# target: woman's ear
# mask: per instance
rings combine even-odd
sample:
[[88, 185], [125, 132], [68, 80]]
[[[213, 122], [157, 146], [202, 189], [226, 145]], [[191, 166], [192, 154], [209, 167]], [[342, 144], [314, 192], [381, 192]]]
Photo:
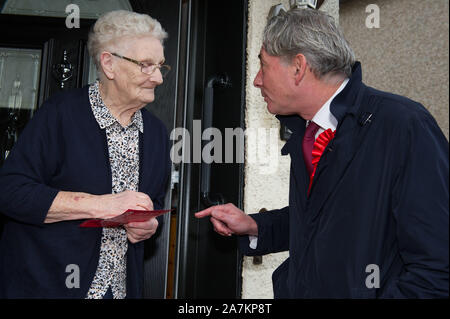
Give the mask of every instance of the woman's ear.
[[295, 80], [295, 85], [299, 85], [299, 84], [305, 75], [306, 70], [307, 66], [307, 62], [305, 56], [302, 54], [297, 54], [293, 59], [293, 65], [295, 68], [295, 76], [294, 74]]
[[105, 51], [100, 54], [100, 64], [104, 74], [110, 80], [114, 79], [115, 74], [114, 71], [114, 65], [113, 56], [108, 52]]

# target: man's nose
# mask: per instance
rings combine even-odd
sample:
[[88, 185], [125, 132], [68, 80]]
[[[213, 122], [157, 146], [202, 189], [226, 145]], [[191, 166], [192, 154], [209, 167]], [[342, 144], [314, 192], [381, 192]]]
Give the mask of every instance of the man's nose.
[[260, 69], [255, 77], [254, 82], [253, 80], [253, 85], [258, 88], [261, 88], [262, 86], [262, 73], [261, 69]]

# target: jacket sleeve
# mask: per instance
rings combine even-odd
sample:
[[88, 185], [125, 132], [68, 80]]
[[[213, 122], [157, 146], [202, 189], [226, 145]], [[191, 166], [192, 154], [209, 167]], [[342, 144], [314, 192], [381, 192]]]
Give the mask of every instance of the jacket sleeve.
[[56, 107], [50, 102], [45, 102], [24, 129], [0, 170], [0, 212], [12, 219], [21, 222], [31, 224], [42, 224], [54, 199], [59, 191], [47, 185], [56, 169], [57, 158], [61, 151], [57, 149], [58, 143], [57, 120]]
[[256, 255], [262, 255], [289, 250], [289, 206], [280, 209], [248, 215], [255, 220], [258, 226], [258, 237], [256, 249], [250, 248], [249, 236], [239, 236], [239, 250], [245, 255], [253, 256]]
[[405, 268], [401, 275], [389, 284], [380, 297], [385, 298], [448, 298], [449, 290], [449, 190], [448, 143], [434, 119], [428, 113], [413, 116], [410, 121], [404, 137], [403, 146], [406, 150], [403, 158], [399, 158], [401, 165], [396, 179], [393, 186], [393, 197], [392, 208], [397, 227], [397, 236], [400, 253]]

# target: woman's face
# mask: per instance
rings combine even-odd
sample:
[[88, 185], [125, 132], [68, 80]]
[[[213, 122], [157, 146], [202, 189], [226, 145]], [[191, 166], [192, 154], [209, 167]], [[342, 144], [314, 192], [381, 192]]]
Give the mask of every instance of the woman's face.
[[[155, 97], [155, 88], [164, 82], [160, 71], [157, 67], [151, 75], [142, 72], [140, 66], [124, 59], [113, 56], [114, 70], [114, 84], [121, 97], [122, 102], [132, 104], [138, 103], [144, 105], [154, 101]], [[138, 36], [120, 40], [115, 46], [118, 52], [113, 52], [137, 61], [156, 64], [162, 64], [165, 60], [163, 46], [159, 40], [151, 36]]]

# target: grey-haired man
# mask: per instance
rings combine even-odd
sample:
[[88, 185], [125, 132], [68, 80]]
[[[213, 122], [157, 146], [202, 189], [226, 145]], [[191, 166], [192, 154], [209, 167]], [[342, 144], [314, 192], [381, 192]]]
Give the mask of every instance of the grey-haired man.
[[198, 218], [209, 216], [216, 231], [223, 235], [239, 234], [240, 249], [246, 255], [258, 255], [289, 250], [289, 258], [273, 273], [274, 298], [448, 298], [449, 284], [449, 233], [448, 142], [434, 119], [422, 105], [403, 97], [376, 90], [363, 84], [361, 66], [332, 18], [319, 11], [307, 9], [295, 9], [279, 14], [268, 21], [260, 54], [261, 67], [254, 81], [267, 103], [267, 109], [293, 132], [281, 153], [291, 157], [289, 207], [248, 216], [232, 204], [211, 207], [196, 214]]

